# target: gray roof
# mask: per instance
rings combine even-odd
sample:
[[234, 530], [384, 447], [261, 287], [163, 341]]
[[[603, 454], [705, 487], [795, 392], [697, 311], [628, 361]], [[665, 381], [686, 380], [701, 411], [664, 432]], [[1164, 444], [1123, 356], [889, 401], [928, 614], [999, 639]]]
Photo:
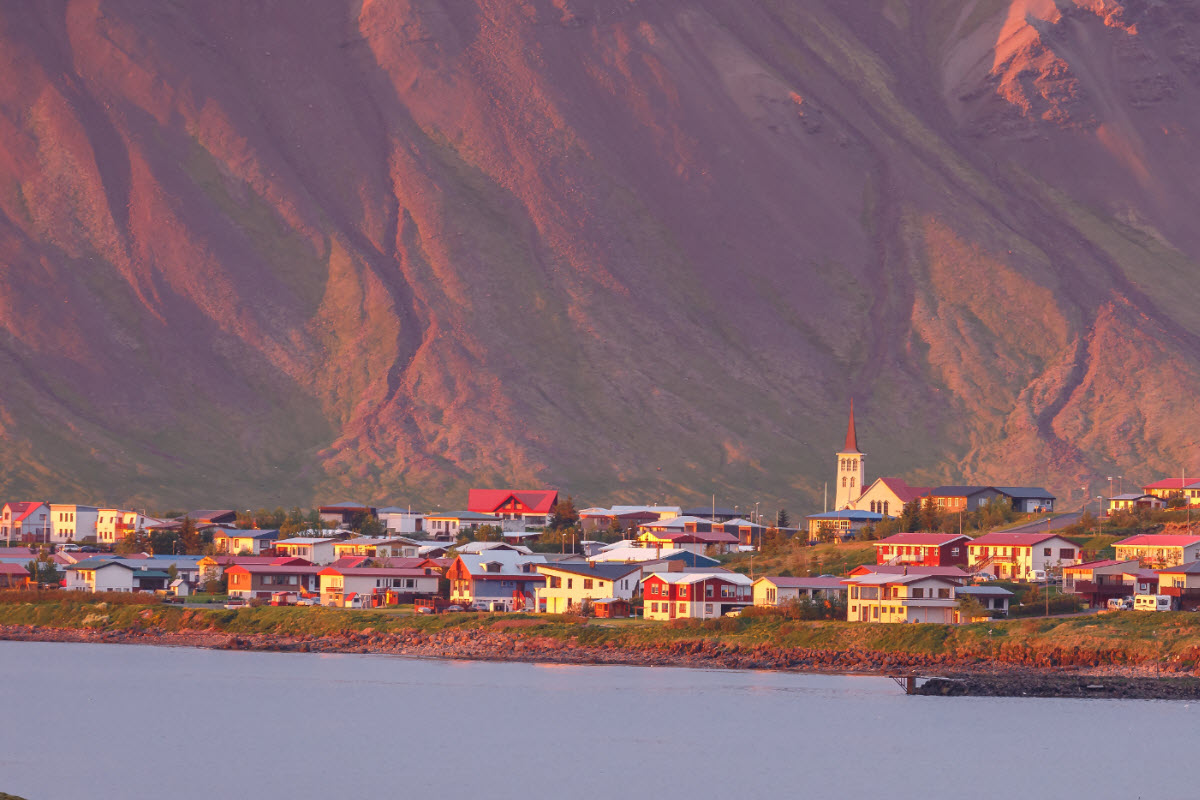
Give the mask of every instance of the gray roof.
[[258, 540], [265, 539], [279, 539], [279, 531], [276, 529], [238, 529], [218, 526], [214, 535], [221, 535], [230, 538], [249, 538]]
[[994, 489], [1014, 498], [1039, 499], [1055, 499], [1055, 496], [1042, 487], [994, 487]]
[[963, 595], [998, 596], [1013, 596], [1013, 592], [1000, 587], [974, 585], [960, 587], [956, 589], [956, 594]]
[[940, 496], [951, 497], [970, 496], [988, 490], [993, 490], [996, 488], [991, 486], [967, 485], [948, 485], [934, 488], [929, 493], [930, 496]]

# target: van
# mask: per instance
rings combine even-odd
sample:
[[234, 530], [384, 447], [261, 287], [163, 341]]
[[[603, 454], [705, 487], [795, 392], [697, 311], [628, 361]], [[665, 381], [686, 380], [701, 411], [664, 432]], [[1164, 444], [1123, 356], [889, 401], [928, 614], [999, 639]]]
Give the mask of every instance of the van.
[[1129, 610], [1133, 608], [1133, 603], [1132, 598], [1126, 597], [1122, 598], [1112, 598], [1107, 601], [1107, 609], [1114, 611], [1118, 611]]
[[1134, 610], [1145, 611], [1172, 611], [1172, 597], [1165, 595], [1155, 595], [1147, 594], [1145, 595], [1138, 595], [1134, 600]]

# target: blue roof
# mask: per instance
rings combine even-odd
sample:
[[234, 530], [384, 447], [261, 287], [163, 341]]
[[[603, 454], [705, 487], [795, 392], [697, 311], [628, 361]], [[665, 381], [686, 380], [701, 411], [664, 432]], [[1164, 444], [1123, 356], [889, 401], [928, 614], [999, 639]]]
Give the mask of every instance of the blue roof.
[[674, 560], [683, 561], [687, 567], [706, 567], [717, 566], [721, 563], [716, 559], [689, 551], [680, 549], [678, 550], [673, 549], [669, 551], [664, 551], [661, 557], [662, 560]]
[[855, 522], [877, 522], [883, 520], [883, 514], [875, 512], [871, 512], [855, 510], [841, 510], [821, 513], [807, 516], [806, 519], [814, 520], [835, 519], [845, 519]]

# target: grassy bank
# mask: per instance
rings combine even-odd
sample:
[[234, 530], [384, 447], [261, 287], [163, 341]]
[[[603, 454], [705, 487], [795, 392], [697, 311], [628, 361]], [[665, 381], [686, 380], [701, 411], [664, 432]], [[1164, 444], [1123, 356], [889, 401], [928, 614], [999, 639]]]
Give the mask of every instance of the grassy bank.
[[30, 603], [0, 603], [0, 624], [117, 631], [147, 630], [327, 637], [355, 633], [378, 635], [418, 633], [434, 636], [442, 633], [480, 631], [516, 638], [531, 637], [574, 645], [623, 649], [671, 649], [692, 644], [751, 650], [796, 648], [839, 652], [908, 655], [965, 661], [988, 660], [1031, 666], [1059, 664], [1142, 665], [1161, 663], [1177, 671], [1200, 668], [1200, 614], [1125, 612], [1084, 617], [995, 621], [967, 626], [919, 625], [870, 625], [858, 623], [797, 621], [773, 613], [707, 621], [644, 622], [587, 620], [563, 616], [498, 615], [462, 613], [431, 616], [404, 615], [387, 611], [359, 611], [322, 608], [266, 607], [237, 610], [182, 608], [158, 604], [148, 605], [45, 601]]

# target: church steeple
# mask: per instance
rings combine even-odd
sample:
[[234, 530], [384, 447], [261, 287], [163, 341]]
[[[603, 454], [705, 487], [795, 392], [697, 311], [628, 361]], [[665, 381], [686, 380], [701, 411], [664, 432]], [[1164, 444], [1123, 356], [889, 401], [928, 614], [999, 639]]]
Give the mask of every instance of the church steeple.
[[848, 425], [845, 443], [845, 446], [842, 452], [847, 453], [855, 453], [860, 452], [857, 446], [853, 398], [850, 399], [850, 408]]
[[854, 415], [853, 400], [852, 398], [844, 449], [837, 454], [838, 467], [836, 481], [835, 509], [841, 510], [854, 507], [855, 502], [859, 499], [866, 487], [865, 456], [858, 448]]

